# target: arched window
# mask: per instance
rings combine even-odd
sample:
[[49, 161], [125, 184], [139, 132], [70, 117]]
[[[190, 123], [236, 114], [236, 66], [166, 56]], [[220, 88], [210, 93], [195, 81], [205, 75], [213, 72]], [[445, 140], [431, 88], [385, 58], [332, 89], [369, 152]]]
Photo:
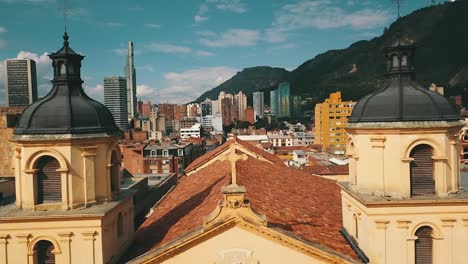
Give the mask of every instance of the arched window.
[[394, 68], [398, 68], [399, 66], [399, 60], [397, 55], [393, 55], [392, 58], [392, 67]]
[[111, 155], [111, 178], [110, 176], [111, 184], [111, 192], [115, 192], [119, 191], [120, 185], [120, 165], [117, 152], [114, 150]]
[[124, 232], [123, 221], [123, 217], [122, 213], [120, 213], [118, 214], [117, 223], [117, 236], [120, 237], [122, 236]]
[[38, 169], [37, 178], [37, 202], [38, 204], [50, 202], [60, 202], [62, 198], [61, 181], [61, 174], [56, 170], [60, 168], [59, 162], [54, 158], [50, 156], [42, 156], [37, 162], [36, 168]]
[[414, 147], [411, 151], [410, 156], [413, 160], [410, 165], [410, 173], [411, 195], [429, 195], [435, 193], [434, 172], [434, 166], [432, 158], [433, 150], [431, 146], [424, 144]]
[[433, 262], [433, 246], [432, 235], [433, 231], [431, 227], [425, 226], [423, 226], [416, 230], [415, 235], [416, 237], [417, 235], [417, 239], [415, 242], [415, 264], [432, 264]]
[[162, 150], [164, 151], [162, 152], [164, 157], [170, 156], [169, 155], [169, 151], [165, 149], [166, 150]]
[[150, 155], [152, 157], [156, 157], [157, 155], [157, 151], [155, 150], [151, 150]]
[[42, 241], [37, 242], [34, 248], [35, 253], [36, 251], [34, 263], [37, 264], [55, 264], [55, 255], [51, 252], [55, 249], [54, 248], [53, 244], [49, 241], [45, 240], [40, 240]]
[[401, 58], [401, 66], [407, 66], [408, 62], [407, 61], [407, 56], [405, 53]]

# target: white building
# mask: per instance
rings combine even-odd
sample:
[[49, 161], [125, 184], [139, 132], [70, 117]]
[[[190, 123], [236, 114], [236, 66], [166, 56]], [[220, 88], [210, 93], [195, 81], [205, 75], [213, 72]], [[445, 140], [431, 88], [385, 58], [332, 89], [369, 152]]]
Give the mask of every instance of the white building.
[[180, 136], [182, 139], [187, 138], [193, 137], [196, 138], [200, 138], [201, 136], [201, 125], [202, 124], [198, 123], [189, 128], [184, 128], [180, 129]]

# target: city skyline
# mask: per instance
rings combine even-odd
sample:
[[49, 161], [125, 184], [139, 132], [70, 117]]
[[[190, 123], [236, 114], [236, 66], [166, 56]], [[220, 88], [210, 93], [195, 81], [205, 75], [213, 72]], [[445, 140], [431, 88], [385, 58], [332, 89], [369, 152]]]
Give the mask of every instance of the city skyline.
[[[103, 76], [123, 75], [122, 69], [125, 65], [127, 41], [135, 42], [135, 65], [137, 72], [137, 97], [143, 101], [150, 100], [155, 103], [169, 102], [174, 103], [187, 103], [206, 91], [222, 83], [244, 68], [262, 65], [276, 66], [292, 70], [306, 60], [330, 49], [345, 48], [355, 41], [379, 36], [385, 27], [396, 19], [396, 7], [389, 1], [294, 1], [274, 1], [268, 4], [249, 1], [208, 0], [204, 1], [184, 1], [182, 7], [178, 1], [161, 3], [146, 2], [138, 4], [116, 1], [115, 5], [95, 4], [90, 1], [70, 1], [68, 31], [72, 41], [82, 48], [79, 52], [87, 56], [83, 69], [84, 89], [95, 99], [103, 102]], [[30, 58], [36, 60], [37, 66], [39, 96], [44, 96], [52, 87], [49, 81], [52, 76], [51, 63], [46, 55], [55, 51], [50, 49], [63, 31], [62, 3], [52, 0], [28, 1], [0, 0], [1, 14], [5, 19], [0, 24], [0, 60], [15, 58]], [[430, 1], [404, 2], [401, 15], [406, 15], [419, 8], [430, 5]], [[0, 105], [5, 105], [3, 69], [0, 69]], [[27, 22], [36, 21], [47, 30], [33, 30]], [[328, 19], [325, 15], [328, 10], [339, 11], [337, 17]], [[21, 13], [26, 19], [20, 23], [14, 17]], [[171, 14], [179, 14], [175, 20]], [[317, 19], [306, 19], [315, 15]], [[50, 10], [56, 11], [51, 15]]]

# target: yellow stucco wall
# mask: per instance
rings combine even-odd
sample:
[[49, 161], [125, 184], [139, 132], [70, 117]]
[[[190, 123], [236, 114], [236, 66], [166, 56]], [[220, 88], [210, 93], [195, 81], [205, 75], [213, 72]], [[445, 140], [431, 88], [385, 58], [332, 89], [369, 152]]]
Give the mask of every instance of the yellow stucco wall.
[[[80, 213], [76, 211], [76, 215], [61, 216], [53, 218], [49, 218], [45, 217], [33, 220], [23, 219], [9, 219], [11, 220], [0, 219], [0, 263], [5, 264], [35, 264], [34, 247], [35, 243], [41, 240], [47, 240], [53, 243], [55, 247], [54, 251], [57, 264], [66, 263], [87, 263], [91, 264], [110, 263], [115, 263], [116, 259], [124, 250], [127, 246], [133, 234], [133, 206], [132, 199], [127, 199], [119, 204], [104, 216], [100, 217], [80, 218]], [[117, 235], [117, 216], [121, 212], [123, 216], [123, 222], [124, 232], [119, 238]]]
[[[372, 263], [388, 263], [415, 264], [414, 247], [416, 238], [415, 231], [420, 227], [426, 225], [433, 228], [433, 254], [434, 264], [456, 264], [467, 263], [468, 255], [466, 248], [468, 244], [468, 201], [461, 205], [439, 205], [435, 200], [432, 205], [425, 205], [399, 206], [395, 204], [391, 206], [377, 206], [371, 209], [365, 206], [344, 191], [342, 191], [343, 223], [344, 228], [358, 241], [360, 247], [367, 255]], [[358, 237], [356, 238], [354, 215], [357, 215]]]
[[238, 227], [234, 227], [205, 241], [163, 262], [167, 264], [194, 263], [208, 263], [225, 264], [236, 263], [232, 261], [237, 258], [245, 261], [244, 263], [267, 263], [271, 264], [298, 263], [327, 263], [298, 252], [290, 248]]
[[347, 154], [350, 158], [349, 182], [357, 192], [378, 195], [384, 195], [401, 198], [410, 196], [410, 152], [414, 147], [420, 144], [430, 145], [434, 150], [433, 157], [436, 195], [443, 197], [452, 192], [458, 191], [459, 171], [459, 156], [460, 150], [458, 134], [460, 126], [456, 126], [445, 128], [423, 128], [363, 129], [348, 129], [350, 136], [350, 144], [348, 144]]

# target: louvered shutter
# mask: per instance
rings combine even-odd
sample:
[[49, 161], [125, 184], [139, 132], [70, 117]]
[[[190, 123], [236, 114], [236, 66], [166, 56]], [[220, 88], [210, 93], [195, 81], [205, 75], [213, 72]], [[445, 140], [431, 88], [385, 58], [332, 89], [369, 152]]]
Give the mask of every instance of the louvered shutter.
[[40, 241], [37, 246], [37, 263], [40, 264], [55, 264], [55, 256], [52, 252], [54, 248], [53, 244], [47, 241]]
[[435, 190], [433, 172], [432, 148], [427, 145], [419, 145], [414, 148], [411, 152], [411, 157], [414, 159], [411, 163], [411, 195], [417, 195], [434, 194]]
[[39, 170], [38, 175], [38, 197], [39, 203], [48, 202], [52, 202], [61, 201], [62, 197], [61, 190], [61, 175], [57, 170], [60, 166], [57, 160], [51, 157], [45, 157], [41, 158]]
[[416, 232], [416, 236], [419, 238], [415, 241], [415, 264], [431, 264], [433, 263], [432, 258], [432, 228], [425, 226], [427, 227], [423, 227], [419, 228]]

